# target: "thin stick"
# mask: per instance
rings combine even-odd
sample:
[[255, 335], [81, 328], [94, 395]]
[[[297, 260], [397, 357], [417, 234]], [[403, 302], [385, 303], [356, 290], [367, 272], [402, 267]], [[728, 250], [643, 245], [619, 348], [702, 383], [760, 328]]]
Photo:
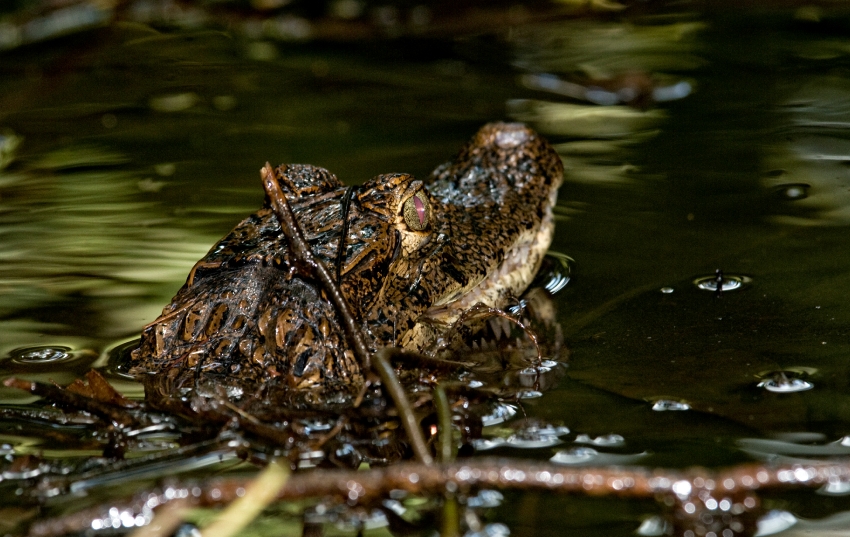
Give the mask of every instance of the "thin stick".
[[452, 435], [451, 409], [449, 403], [446, 393], [442, 386], [438, 385], [433, 391], [433, 396], [438, 418], [438, 450], [440, 463], [448, 463], [454, 461], [454, 453]]
[[401, 351], [395, 348], [382, 348], [375, 352], [373, 366], [380, 376], [384, 386], [397, 407], [403, 426], [411, 443], [411, 446], [418, 461], [426, 465], [433, 465], [433, 460], [409, 400], [390, 363], [391, 356]]
[[321, 283], [329, 298], [338, 312], [351, 347], [360, 362], [362, 370], [364, 374], [371, 369], [370, 353], [362, 337], [360, 329], [351, 312], [334, 278], [321, 261], [315, 257], [306, 242], [284, 193], [276, 180], [272, 166], [267, 162], [261, 171], [264, 189], [271, 202], [272, 208], [280, 224], [282, 230], [296, 258], [310, 269]]
[[[452, 436], [451, 408], [443, 386], [437, 385], [432, 392], [438, 418], [438, 451], [440, 463], [451, 463], [454, 459], [454, 453]], [[459, 519], [459, 507], [457, 497], [452, 493], [447, 491], [442, 510], [442, 520], [440, 537], [457, 537], [461, 535]]]

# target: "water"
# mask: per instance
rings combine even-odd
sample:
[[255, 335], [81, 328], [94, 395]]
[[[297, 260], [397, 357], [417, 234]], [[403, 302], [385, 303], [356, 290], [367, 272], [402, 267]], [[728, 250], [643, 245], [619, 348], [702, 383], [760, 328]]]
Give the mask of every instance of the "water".
[[[849, 373], [850, 259], [846, 228], [850, 220], [850, 77], [845, 18], [812, 8], [747, 14], [633, 11], [608, 18], [547, 19], [488, 30], [461, 25], [458, 35], [371, 41], [289, 43], [225, 32], [215, 24], [155, 30], [143, 24], [122, 24], [2, 52], [0, 68], [0, 374], [66, 384], [93, 367], [106, 367], [119, 390], [138, 400], [141, 388], [108, 367], [110, 352], [117, 352], [160, 312], [205, 250], [263, 200], [257, 173], [264, 161], [310, 163], [326, 167], [350, 184], [391, 170], [426, 175], [484, 122], [500, 119], [524, 120], [547, 136], [565, 159], [566, 175], [559, 199], [554, 250], [565, 270], [552, 276], [558, 319], [572, 351], [566, 373], [545, 393], [531, 388], [520, 401], [495, 409], [487, 425], [501, 428], [522, 417], [565, 426], [575, 434], [527, 449], [493, 446], [509, 456], [577, 460], [597, 452], [608, 463], [669, 467], [724, 466], [755, 459], [835, 457], [850, 431]], [[504, 507], [493, 507], [480, 534], [543, 535], [631, 535], [659, 509], [651, 502], [507, 492]], [[765, 504], [813, 531], [847, 527], [848, 497], [806, 492], [771, 493]], [[19, 422], [0, 421], [0, 441], [20, 453], [41, 449], [55, 458], [64, 448], [88, 457], [85, 437], [68, 448], [44, 426], [22, 431]], [[36, 398], [2, 387], [0, 405], [18, 408]], [[624, 438], [624, 447], [571, 445], [578, 438]], [[563, 81], [593, 91], [577, 98], [565, 94]], [[688, 410], [655, 412], [661, 402], [666, 408], [687, 403]], [[718, 296], [716, 270], [725, 276]]]

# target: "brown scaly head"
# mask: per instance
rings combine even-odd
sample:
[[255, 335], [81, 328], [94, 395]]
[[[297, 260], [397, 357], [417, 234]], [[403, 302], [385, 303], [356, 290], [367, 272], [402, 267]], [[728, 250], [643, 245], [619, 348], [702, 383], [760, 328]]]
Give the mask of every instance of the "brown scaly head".
[[[541, 137], [523, 125], [497, 123], [484, 126], [453, 161], [439, 167], [425, 183], [407, 174], [380, 175], [357, 187], [346, 188], [328, 170], [306, 165], [281, 165], [274, 171], [313, 253], [339, 277], [340, 286], [373, 349], [389, 344], [422, 351], [434, 342], [440, 329], [476, 303], [499, 307], [528, 286], [550, 242], [553, 229], [552, 208], [562, 176], [561, 160]], [[159, 318], [144, 329], [140, 347], [133, 355], [134, 373], [164, 378], [174, 387], [193, 388], [209, 382], [230, 387], [232, 396], [252, 388], [320, 389], [326, 392], [353, 393], [362, 382], [362, 374], [344, 337], [335, 312], [317, 282], [297, 266], [267, 199], [264, 208], [242, 221], [195, 266], [185, 284]]]

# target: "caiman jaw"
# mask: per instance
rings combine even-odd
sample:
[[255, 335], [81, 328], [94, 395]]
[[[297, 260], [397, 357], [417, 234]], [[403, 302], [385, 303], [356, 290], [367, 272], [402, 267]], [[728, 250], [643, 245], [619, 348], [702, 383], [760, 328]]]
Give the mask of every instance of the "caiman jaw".
[[557, 184], [549, 194], [549, 203], [539, 228], [522, 235], [518, 239], [508, 251], [502, 264], [474, 287], [454, 299], [427, 310], [423, 317], [441, 324], [450, 325], [465, 311], [479, 304], [502, 309], [509, 298], [519, 296], [528, 286], [534, 278], [551, 243], [554, 233], [554, 219], [552, 209], [557, 197]]

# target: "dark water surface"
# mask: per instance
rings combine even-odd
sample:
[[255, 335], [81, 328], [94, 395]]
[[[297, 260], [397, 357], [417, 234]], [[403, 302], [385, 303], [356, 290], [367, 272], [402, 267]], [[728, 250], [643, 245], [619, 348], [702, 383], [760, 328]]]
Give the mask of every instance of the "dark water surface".
[[[544, 459], [580, 446], [576, 436], [621, 435], [625, 443], [594, 447], [602, 454], [635, 457], [587, 459], [593, 464], [636, 463], [653, 467], [724, 466], [750, 460], [790, 460], [850, 454], [850, 216], [850, 51], [847, 19], [813, 20], [811, 9], [767, 14], [657, 14], [608, 19], [555, 20], [437, 39], [404, 39], [345, 44], [254, 40], [217, 29], [163, 30], [129, 22], [0, 54], [0, 143], [16, 159], [0, 172], [0, 375], [68, 383], [93, 366], [104, 366], [108, 349], [137, 337], [141, 327], [155, 318], [208, 248], [263, 199], [257, 172], [264, 161], [310, 163], [328, 168], [349, 184], [381, 173], [405, 171], [422, 176], [448, 157], [484, 122], [503, 119], [523, 120], [546, 135], [564, 157], [566, 171], [553, 250], [575, 259], [573, 279], [556, 297], [557, 314], [573, 353], [559, 386], [524, 404], [526, 413], [571, 429], [559, 446], [530, 449], [503, 447], [487, 453]], [[510, 493], [487, 517], [518, 535], [630, 535], [658, 509], [651, 503]], [[632, 73], [652, 80], [662, 101], [638, 106], [596, 104], [540, 89], [541, 81], [589, 82]], [[787, 531], [828, 531], [828, 519], [850, 510], [849, 499], [807, 491], [767, 497], [766, 505], [808, 520]], [[0, 444], [19, 453], [90, 456], [83, 448], [67, 453], [43, 430], [0, 421]], [[36, 398], [3, 387], [0, 405], [31, 404]], [[718, 268], [732, 289], [719, 294], [697, 286], [711, 287]], [[121, 391], [140, 398], [141, 388], [128, 380], [114, 379]], [[595, 92], [590, 100], [608, 100], [613, 93]]]

